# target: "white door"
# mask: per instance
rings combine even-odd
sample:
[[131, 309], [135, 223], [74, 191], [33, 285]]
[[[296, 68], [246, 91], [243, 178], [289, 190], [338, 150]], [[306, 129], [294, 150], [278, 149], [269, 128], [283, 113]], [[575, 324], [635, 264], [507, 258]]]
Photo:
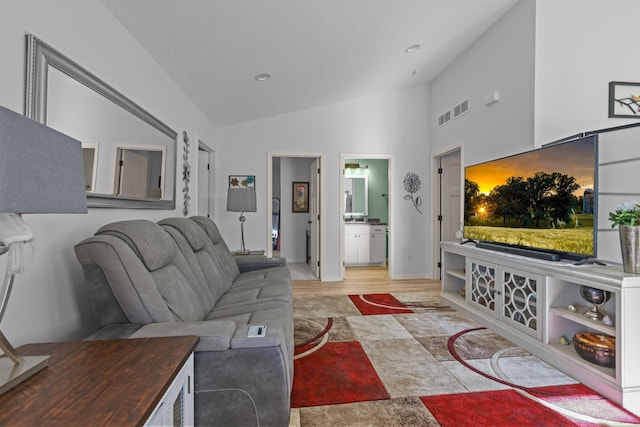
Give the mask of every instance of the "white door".
[[345, 244], [344, 261], [346, 265], [353, 265], [358, 263], [358, 239], [355, 231], [350, 231], [349, 226], [345, 226]]
[[310, 270], [315, 277], [320, 278], [320, 271], [319, 267], [320, 263], [320, 257], [319, 253], [320, 243], [320, 208], [319, 204], [320, 196], [320, 190], [319, 186], [320, 180], [320, 163], [319, 159], [315, 159], [312, 163], [310, 167], [309, 210], [310, 214], [310, 256]]
[[211, 163], [210, 159], [211, 155], [209, 151], [199, 148], [198, 153], [198, 207], [197, 211], [198, 215], [208, 217], [212, 216], [210, 205], [211, 190], [210, 186], [211, 178]]
[[[455, 232], [460, 229], [462, 219], [461, 210], [461, 194], [462, 190], [461, 175], [461, 166], [460, 149], [441, 157], [440, 158], [439, 174], [440, 178], [437, 218], [439, 219], [439, 233], [438, 242], [455, 240]], [[441, 252], [438, 244], [438, 266], [440, 266], [442, 261]], [[441, 277], [440, 270], [437, 277]]]
[[386, 264], [386, 232], [385, 227], [379, 226], [371, 226], [371, 251], [370, 255], [372, 264], [379, 264], [383, 265]]
[[144, 155], [134, 150], [128, 150], [121, 150], [119, 183], [118, 194], [124, 196], [139, 198], [144, 198], [148, 197], [147, 175], [148, 162], [148, 158]]
[[440, 241], [450, 241], [455, 240], [455, 232], [460, 229], [461, 215], [461, 167], [459, 153], [457, 156], [452, 154], [441, 158], [442, 178], [441, 190], [442, 194], [442, 204], [441, 209], [442, 221], [441, 236]]

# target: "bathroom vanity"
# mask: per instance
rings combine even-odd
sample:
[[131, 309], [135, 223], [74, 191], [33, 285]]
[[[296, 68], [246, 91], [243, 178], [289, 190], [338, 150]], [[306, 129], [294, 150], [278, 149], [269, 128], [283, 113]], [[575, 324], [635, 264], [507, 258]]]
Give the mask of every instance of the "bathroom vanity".
[[345, 225], [345, 265], [386, 265], [386, 224], [374, 224], [363, 222], [347, 222]]

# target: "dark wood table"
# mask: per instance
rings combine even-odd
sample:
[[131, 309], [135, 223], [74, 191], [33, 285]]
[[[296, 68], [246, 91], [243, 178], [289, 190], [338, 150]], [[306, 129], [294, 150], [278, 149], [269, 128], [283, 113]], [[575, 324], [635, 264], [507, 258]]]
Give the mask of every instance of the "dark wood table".
[[50, 355], [49, 366], [1, 396], [0, 401], [0, 425], [23, 426], [125, 426], [142, 425], [147, 420], [198, 343], [199, 338], [194, 336], [177, 337], [86, 341], [23, 345], [17, 349], [21, 355]]

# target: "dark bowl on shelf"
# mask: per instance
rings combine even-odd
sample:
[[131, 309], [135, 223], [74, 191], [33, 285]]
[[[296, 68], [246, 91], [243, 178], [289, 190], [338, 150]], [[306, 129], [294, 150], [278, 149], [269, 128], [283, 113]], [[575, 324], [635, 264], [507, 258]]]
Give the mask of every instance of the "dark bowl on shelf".
[[585, 360], [603, 367], [615, 368], [615, 337], [602, 334], [592, 333], [578, 333], [572, 338], [573, 346], [579, 356]]

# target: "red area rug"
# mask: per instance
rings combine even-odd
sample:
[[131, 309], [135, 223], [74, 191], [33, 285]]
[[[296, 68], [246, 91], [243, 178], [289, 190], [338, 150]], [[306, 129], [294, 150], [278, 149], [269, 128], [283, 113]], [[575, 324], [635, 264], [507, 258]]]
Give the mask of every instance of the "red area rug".
[[472, 426], [476, 427], [491, 426], [517, 426], [521, 427], [532, 426], [553, 426], [558, 427], [579, 425], [553, 411], [521, 395], [516, 390], [501, 390], [499, 391], [475, 392], [462, 394], [421, 397], [421, 399], [442, 427], [453, 427]]
[[[492, 391], [421, 397], [421, 399], [442, 427], [474, 426], [509, 427], [513, 426], [528, 427], [550, 426], [559, 427], [565, 426], [594, 427], [603, 424], [569, 418], [521, 394], [515, 390]], [[561, 402], [570, 403], [566, 406], [573, 408], [599, 405], [600, 412], [605, 411], [616, 425], [637, 425], [639, 418], [614, 404], [582, 384], [571, 384], [528, 389], [530, 394], [546, 402], [562, 406]]]
[[390, 294], [367, 294], [365, 295], [349, 295], [349, 297], [362, 315], [376, 315], [393, 314], [412, 313], [414, 312]]
[[318, 351], [305, 357], [294, 361], [294, 380], [291, 401], [291, 407], [295, 408], [367, 401], [385, 399], [390, 398], [359, 342], [336, 342], [326, 344]]
[[[526, 352], [516, 350], [511, 343], [483, 328], [473, 328], [464, 316], [425, 298], [401, 297], [405, 304], [387, 294], [346, 295], [344, 301], [332, 297], [311, 297], [299, 305], [295, 334], [296, 338], [292, 408], [299, 408], [300, 425], [307, 427], [366, 425], [412, 426], [499, 427], [523, 426], [558, 427], [567, 426], [588, 427], [606, 424], [615, 425], [640, 425], [640, 418], [582, 384], [568, 383], [558, 375], [558, 385], [536, 387], [509, 383], [507, 374], [499, 376], [489, 363], [491, 356], [499, 355], [497, 360], [507, 362], [509, 357], [514, 357], [514, 364], [505, 363], [503, 367], [514, 369], [540, 366], [529, 359]], [[389, 347], [420, 353], [413, 345], [422, 345], [434, 360], [430, 366], [412, 358], [408, 366], [399, 364], [393, 352], [384, 352], [378, 340], [388, 340]], [[497, 388], [489, 391], [472, 391], [478, 379], [457, 369], [456, 362], [486, 381], [493, 381]], [[451, 377], [451, 372], [460, 372], [449, 387], [436, 376]], [[379, 315], [379, 318], [357, 318], [351, 302], [363, 316]], [[530, 384], [535, 382], [536, 371], [531, 371], [530, 376], [521, 376]], [[307, 312], [322, 313], [309, 319], [303, 317]], [[451, 393], [462, 387], [470, 391]], [[380, 335], [382, 329], [390, 336]], [[507, 385], [511, 389], [496, 389]], [[414, 377], [405, 377], [409, 371]], [[375, 368], [368, 357], [375, 361]]]

